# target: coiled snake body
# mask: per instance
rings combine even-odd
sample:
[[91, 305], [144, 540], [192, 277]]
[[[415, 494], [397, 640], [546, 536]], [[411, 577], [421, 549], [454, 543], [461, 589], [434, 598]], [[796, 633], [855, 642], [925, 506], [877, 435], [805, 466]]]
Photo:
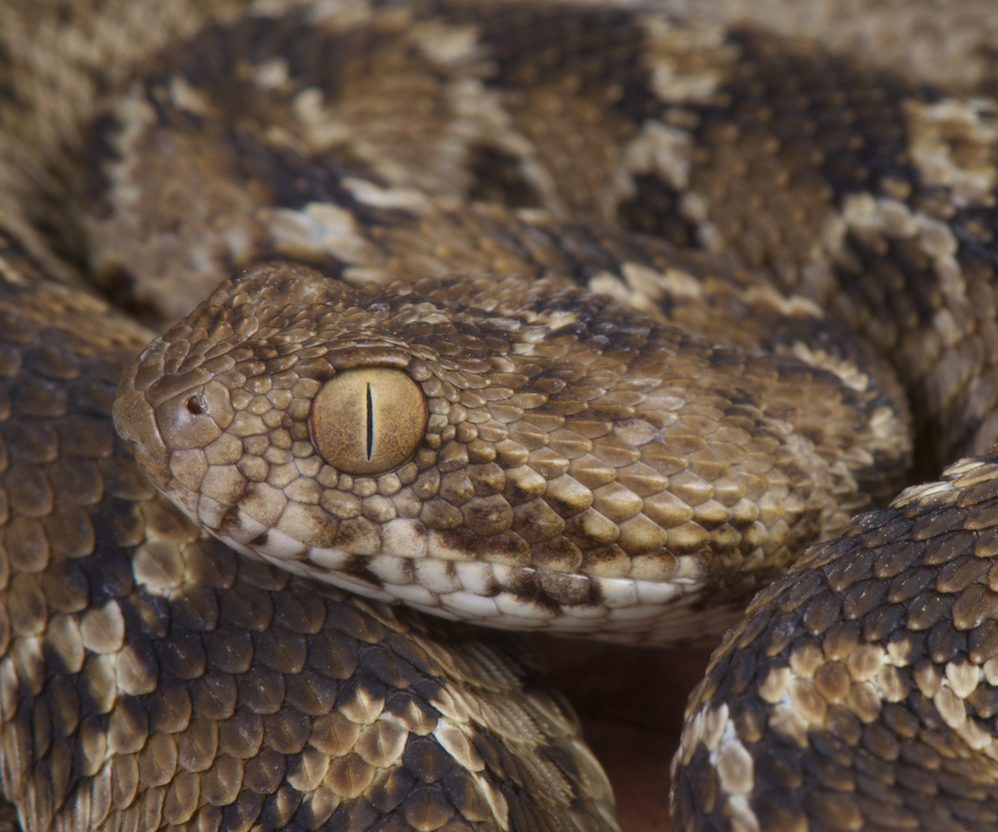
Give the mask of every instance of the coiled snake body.
[[[0, 437], [3, 496], [0, 625], [0, 773], [25, 828], [617, 829], [610, 787], [568, 708], [517, 656], [517, 644], [441, 617], [648, 645], [700, 640], [729, 631], [691, 702], [675, 767], [674, 822], [687, 829], [992, 828], [998, 821], [994, 724], [998, 669], [994, 438], [998, 430], [995, 164], [998, 124], [986, 54], [998, 41], [984, 2], [952, 5], [966, 69], [940, 79], [912, 50], [858, 57], [834, 37], [827, 48], [738, 23], [737, 2], [704, 9], [492, 2], [221, 1], [212, 4], [14, 3], [0, 13]], [[936, 10], [883, 1], [869, 19], [916, 43]], [[910, 471], [930, 476], [961, 456], [937, 482], [898, 493]], [[812, 5], [849, 18], [848, 2]]]

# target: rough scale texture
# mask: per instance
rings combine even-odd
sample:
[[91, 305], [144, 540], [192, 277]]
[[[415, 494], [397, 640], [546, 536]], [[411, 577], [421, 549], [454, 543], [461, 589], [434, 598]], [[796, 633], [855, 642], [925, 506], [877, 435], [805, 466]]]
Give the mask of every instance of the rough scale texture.
[[5, 242], [2, 261], [29, 281], [0, 286], [0, 369], [3, 538], [0, 645], [0, 766], [6, 795], [15, 802], [25, 829], [498, 829], [602, 829], [614, 826], [609, 784], [579, 737], [574, 716], [515, 659], [515, 645], [484, 644], [471, 632], [428, 626], [413, 615], [332, 592], [244, 559], [201, 533], [150, 488], [112, 429], [110, 412], [117, 376], [149, 334], [92, 297], [48, 282], [11, 242]]
[[998, 583], [994, 559], [998, 553], [997, 458], [985, 456], [949, 467], [943, 481], [905, 490], [887, 510], [856, 517], [843, 537], [811, 549], [789, 575], [756, 596], [744, 622], [727, 635], [691, 702], [677, 767], [676, 804], [680, 829], [880, 829], [985, 830], [998, 823], [994, 722], [998, 703]]
[[[257, 2], [198, 4], [11, 4], [0, 13], [0, 216], [6, 379], [3, 645], [0, 678], [3, 783], [27, 825], [388, 828], [612, 828], [609, 789], [569, 714], [500, 643], [481, 647], [469, 631], [355, 599], [310, 578], [446, 615], [637, 642], [695, 640], [720, 632], [758, 588], [793, 565], [728, 637], [692, 703], [677, 770], [677, 821], [682, 828], [787, 829], [993, 825], [991, 738], [994, 595], [989, 577], [992, 460], [983, 456], [950, 469], [947, 482], [906, 491], [887, 510], [847, 519], [896, 493], [909, 466], [929, 474], [960, 453], [983, 453], [998, 434], [995, 270], [996, 104], [958, 90], [992, 91], [994, 29], [973, 1], [948, 3], [947, 54], [969, 53], [966, 67], [935, 78], [920, 53], [941, 17], [924, 4], [873, 3], [867, 24], [854, 24], [851, 0], [815, 2], [785, 25], [815, 32], [838, 20], [829, 49], [755, 28], [772, 7], [720, 1], [693, 19], [685, 2], [650, 8], [478, 2]], [[405, 463], [362, 477], [338, 471], [313, 443], [314, 397], [329, 379], [358, 365], [395, 367], [419, 386], [427, 406], [426, 432]], [[235, 549], [301, 574], [296, 578], [230, 551], [190, 525], [143, 481], [108, 423], [112, 382], [146, 332], [75, 287], [85, 279], [156, 328], [209, 297], [129, 367], [114, 416], [153, 484]], [[857, 59], [856, 44], [884, 41], [891, 23], [912, 46]]]

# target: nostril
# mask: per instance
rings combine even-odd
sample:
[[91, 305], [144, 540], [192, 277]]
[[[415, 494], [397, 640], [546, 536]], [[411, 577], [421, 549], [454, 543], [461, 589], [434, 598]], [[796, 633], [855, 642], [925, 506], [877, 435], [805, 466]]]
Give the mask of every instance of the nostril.
[[196, 395], [189, 398], [186, 403], [186, 407], [189, 413], [195, 415], [199, 415], [205, 413], [205, 403], [202, 396]]

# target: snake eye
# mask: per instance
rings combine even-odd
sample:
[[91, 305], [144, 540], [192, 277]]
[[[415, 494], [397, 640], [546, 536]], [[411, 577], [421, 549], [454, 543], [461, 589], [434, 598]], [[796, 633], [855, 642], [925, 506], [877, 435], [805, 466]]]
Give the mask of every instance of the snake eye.
[[343, 472], [351, 474], [372, 474], [386, 472], [405, 462], [415, 451], [424, 435], [427, 422], [427, 405], [421, 389], [407, 374], [399, 370], [384, 368], [363, 368], [346, 371], [336, 376], [323, 386], [313, 400], [309, 421], [311, 437], [318, 452], [330, 465]]

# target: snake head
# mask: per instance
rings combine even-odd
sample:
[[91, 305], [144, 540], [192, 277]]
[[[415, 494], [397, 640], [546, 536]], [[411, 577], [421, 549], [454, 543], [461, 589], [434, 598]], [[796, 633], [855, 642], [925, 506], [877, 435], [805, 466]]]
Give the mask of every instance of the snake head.
[[272, 262], [222, 283], [208, 300], [150, 345], [126, 372], [114, 410], [116, 425], [155, 485], [201, 524], [241, 552], [373, 597], [397, 600], [452, 618], [484, 618], [499, 626], [599, 632], [614, 637], [672, 640], [688, 609], [721, 581], [734, 602], [703, 630], [721, 630], [762, 576], [782, 567], [797, 532], [813, 535], [819, 524], [822, 488], [836, 485], [801, 475], [801, 456], [814, 455], [811, 445], [793, 430], [791, 406], [757, 404], [745, 377], [774, 371], [563, 282], [451, 278], [357, 287], [299, 265]]

